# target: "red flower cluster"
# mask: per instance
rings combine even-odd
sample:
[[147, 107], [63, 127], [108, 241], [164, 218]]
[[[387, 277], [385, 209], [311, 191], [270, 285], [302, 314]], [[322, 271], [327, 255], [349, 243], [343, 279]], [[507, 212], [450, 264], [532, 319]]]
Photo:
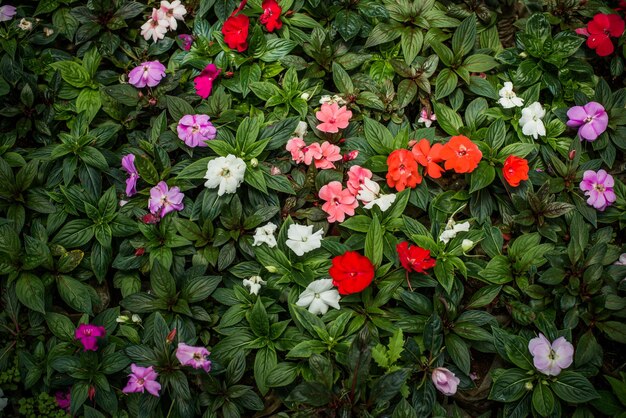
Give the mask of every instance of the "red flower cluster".
[[528, 180], [528, 176], [529, 168], [527, 160], [513, 155], [510, 155], [505, 162], [502, 170], [504, 178], [510, 186], [515, 187], [519, 186], [520, 182], [523, 180]]
[[374, 266], [368, 258], [353, 251], [348, 251], [342, 255], [334, 257], [332, 261], [332, 265], [329, 270], [329, 274], [333, 280], [333, 285], [337, 287], [340, 294], [345, 295], [361, 292], [370, 285], [375, 275]]
[[418, 246], [409, 246], [409, 242], [402, 242], [396, 246], [396, 247], [401, 265], [409, 272], [414, 271], [414, 272], [423, 273], [436, 265], [436, 260], [430, 257], [430, 251]]
[[[225, 41], [229, 48], [235, 49], [239, 52], [245, 51], [248, 47], [247, 39], [249, 32], [250, 20], [248, 16], [239, 13], [245, 6], [248, 0], [243, 0], [239, 6], [225, 22], [222, 28], [222, 32]], [[270, 32], [282, 28], [282, 22], [280, 18], [282, 11], [276, 0], [263, 0], [262, 5], [263, 12], [259, 19], [260, 23]]]
[[614, 45], [610, 37], [619, 38], [624, 32], [625, 26], [625, 22], [620, 16], [613, 14], [606, 14], [600, 13], [595, 15], [593, 19], [587, 23], [587, 27], [575, 30], [577, 33], [588, 37], [586, 42], [588, 47], [595, 50], [598, 56], [610, 56], [614, 51]]

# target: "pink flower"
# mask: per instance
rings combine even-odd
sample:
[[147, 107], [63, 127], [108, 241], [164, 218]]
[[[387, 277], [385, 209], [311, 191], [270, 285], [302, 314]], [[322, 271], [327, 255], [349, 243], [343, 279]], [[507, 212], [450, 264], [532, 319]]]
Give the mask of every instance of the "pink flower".
[[178, 187], [172, 187], [170, 190], [167, 185], [163, 180], [150, 190], [149, 209], [151, 213], [157, 215], [162, 218], [167, 214], [173, 211], [179, 211], [184, 208], [184, 204], [182, 203], [184, 196], [180, 191]]
[[69, 412], [71, 405], [71, 397], [70, 392], [65, 392], [57, 391], [55, 394], [55, 398], [58, 406], [59, 408], [64, 410], [67, 412]]
[[364, 183], [365, 179], [372, 179], [372, 172], [369, 170], [357, 165], [352, 166], [348, 172], [348, 176], [347, 187], [351, 194], [355, 196], [360, 192], [361, 187]]
[[182, 140], [190, 147], [207, 147], [205, 141], [215, 139], [217, 130], [209, 120], [209, 116], [205, 115], [186, 115], [181, 118], [177, 127], [178, 137]]
[[533, 357], [533, 362], [536, 369], [542, 373], [551, 376], [556, 376], [560, 374], [561, 370], [569, 367], [573, 363], [574, 348], [572, 344], [567, 341], [564, 337], [560, 337], [552, 343], [540, 332], [539, 337], [531, 339], [528, 345], [529, 351]]
[[88, 324], [80, 324], [75, 331], [75, 339], [79, 340], [83, 346], [85, 351], [97, 351], [97, 338], [105, 336], [106, 332], [105, 327]]
[[137, 88], [150, 87], [154, 87], [158, 85], [163, 77], [165, 77], [165, 66], [158, 61], [147, 61], [134, 68], [129, 74], [129, 83]]
[[219, 75], [221, 73], [221, 69], [217, 68], [215, 64], [208, 64], [197, 77], [194, 78], [194, 82], [197, 94], [204, 99], [210, 96], [211, 92], [212, 92], [213, 82]]
[[321, 169], [331, 169], [336, 168], [332, 161], [337, 161], [342, 160], [341, 151], [339, 147], [330, 143], [326, 141], [321, 144], [321, 157], [314, 161], [316, 168]]
[[347, 189], [342, 189], [342, 184], [337, 181], [332, 181], [320, 189], [319, 194], [319, 198], [326, 201], [322, 206], [322, 209], [329, 215], [327, 218], [328, 222], [344, 222], [346, 214], [350, 216], [354, 215], [354, 209], [359, 205], [354, 195]]
[[584, 191], [587, 197], [588, 195], [587, 204], [595, 208], [600, 211], [604, 211], [609, 206], [616, 201], [616, 196], [613, 189], [614, 183], [613, 177], [604, 170], [601, 169], [597, 172], [590, 170], [585, 171], [583, 175], [583, 179], [580, 184], [581, 191]]
[[304, 140], [298, 137], [294, 137], [289, 140], [286, 145], [286, 150], [290, 152], [292, 157], [293, 161], [297, 163], [301, 163], [305, 161], [304, 160], [305, 154], [303, 150], [306, 146]]
[[432, 372], [432, 381], [438, 391], [447, 396], [454, 395], [460, 382], [460, 378], [457, 378], [455, 374], [446, 368], [441, 367], [435, 368]]
[[569, 109], [567, 113], [568, 119], [567, 126], [571, 127], [578, 128], [578, 134], [582, 142], [583, 139], [591, 142], [597, 139], [607, 129], [609, 118], [605, 109], [600, 103], [594, 102], [590, 102], [582, 106], [575, 106]]
[[0, 22], [5, 21], [9, 21], [16, 15], [17, 11], [16, 12], [16, 7], [11, 5], [2, 5], [4, 6], [0, 6]]
[[339, 129], [343, 129], [347, 127], [352, 116], [352, 112], [350, 111], [344, 106], [340, 108], [337, 103], [332, 103], [330, 104], [326, 103], [321, 105], [321, 110], [316, 113], [316, 118], [324, 123], [317, 125], [317, 129], [323, 132], [330, 133], [337, 133]]
[[169, 26], [168, 20], [165, 14], [161, 10], [153, 8], [152, 14], [150, 19], [145, 23], [141, 27], [141, 34], [146, 41], [151, 37], [155, 43], [160, 39], [164, 38]]
[[153, 367], [140, 367], [133, 363], [131, 366], [131, 372], [129, 380], [126, 386], [122, 391], [124, 393], [134, 393], [138, 392], [143, 393], [145, 389], [151, 394], [158, 397], [161, 386], [156, 380], [158, 376], [158, 373], [154, 371]]
[[128, 154], [123, 157], [121, 162], [122, 168], [125, 171], [131, 176], [126, 179], [126, 195], [130, 197], [137, 193], [136, 186], [137, 180], [140, 178], [137, 170], [134, 164], [135, 158], [135, 154]]
[[421, 110], [420, 114], [420, 118], [418, 119], [418, 123], [424, 123], [427, 128], [429, 128], [432, 124], [437, 119], [435, 114], [433, 113], [431, 114], [427, 108], [424, 106]]
[[167, 2], [169, 1], [162, 0], [160, 6], [160, 10], [163, 14], [168, 23], [171, 30], [177, 30], [177, 20], [184, 21], [184, 16], [187, 12], [185, 7], [182, 5], [180, 0], [176, 0], [171, 3]]
[[358, 157], [359, 153], [359, 151], [357, 150], [352, 150], [345, 154], [344, 153], [343, 160], [344, 162], [348, 162], [354, 160]]
[[318, 142], [313, 144], [306, 146], [302, 149], [304, 156], [303, 160], [306, 165], [310, 165], [316, 160], [321, 159], [323, 155], [321, 147]]
[[211, 353], [204, 347], [196, 347], [187, 345], [184, 343], [179, 343], [176, 352], [176, 356], [180, 363], [185, 366], [190, 366], [196, 369], [203, 368], [208, 373], [211, 369], [211, 361], [207, 358]]

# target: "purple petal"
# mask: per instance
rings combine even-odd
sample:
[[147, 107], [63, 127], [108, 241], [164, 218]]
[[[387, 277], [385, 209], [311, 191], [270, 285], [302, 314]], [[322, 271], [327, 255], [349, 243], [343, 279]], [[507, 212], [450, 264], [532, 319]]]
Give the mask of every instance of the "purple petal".
[[596, 183], [597, 181], [597, 173], [592, 170], [588, 170], [584, 172], [583, 176], [583, 180], [593, 183]]
[[601, 169], [597, 172], [597, 178], [596, 182], [599, 184], [605, 184], [605, 179], [606, 179], [608, 174], [605, 170]]
[[574, 106], [568, 110], [567, 115], [571, 122], [575, 122], [579, 124], [577, 125], [570, 125], [568, 121], [568, 126], [577, 126], [583, 123], [588, 116], [588, 114], [582, 106]]
[[594, 124], [591, 122], [587, 122], [589, 123], [584, 123], [579, 129], [578, 133], [581, 138], [590, 141], [594, 141], [599, 135], [599, 134], [595, 129]]
[[596, 102], [590, 102], [583, 106], [584, 111], [587, 115], [594, 116], [601, 113], [606, 113], [605, 109], [600, 103]]

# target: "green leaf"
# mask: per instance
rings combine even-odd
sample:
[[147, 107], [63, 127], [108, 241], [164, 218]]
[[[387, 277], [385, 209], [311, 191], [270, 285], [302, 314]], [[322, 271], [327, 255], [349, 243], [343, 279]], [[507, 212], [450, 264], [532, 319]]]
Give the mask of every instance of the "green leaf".
[[476, 20], [473, 13], [462, 22], [456, 30], [452, 38], [452, 49], [456, 57], [462, 57], [468, 54], [473, 48], [476, 41], [476, 36], [477, 32], [476, 27]]
[[384, 43], [389, 42], [401, 36], [401, 32], [395, 26], [384, 23], [380, 23], [374, 27], [370, 33], [365, 45], [366, 48], [372, 47]]
[[493, 284], [504, 284], [513, 280], [511, 266], [508, 257], [502, 255], [498, 255], [491, 259], [485, 268], [478, 274], [484, 279]]
[[408, 26], [402, 30], [401, 39], [401, 45], [404, 57], [405, 63], [408, 65], [410, 65], [419, 53], [422, 47], [424, 37], [422, 33], [420, 28]]
[[269, 323], [269, 319], [266, 312], [265, 308], [262, 302], [261, 303], [261, 298], [257, 298], [257, 300], [253, 308], [247, 312], [246, 316], [249, 323], [250, 327], [254, 334], [260, 337], [265, 337], [269, 336], [270, 327]]
[[126, 106], [135, 107], [139, 104], [139, 99], [138, 90], [132, 86], [128, 84], [120, 84], [118, 85], [108, 86], [103, 88], [103, 91], [114, 99], [121, 104]]
[[550, 385], [555, 394], [561, 399], [567, 402], [578, 404], [579, 403], [584, 403], [599, 397], [597, 392], [587, 378], [578, 373], [571, 371], [563, 371], [558, 376], [556, 381], [550, 383]]
[[185, 100], [179, 97], [173, 96], [166, 96], [166, 100], [168, 112], [174, 121], [178, 121], [184, 116], [188, 114], [194, 114], [195, 112], [192, 106]]
[[71, 320], [67, 316], [51, 312], [47, 312], [46, 315], [46, 322], [51, 332], [57, 337], [62, 340], [72, 342], [75, 338], [75, 327]]
[[[436, 93], [435, 97], [437, 101], [449, 95], [456, 88], [458, 81], [457, 74], [448, 68], [444, 68], [439, 74], [436, 80]], [[437, 111], [438, 120], [439, 122], [439, 114]]]
[[550, 415], [553, 411], [555, 406], [555, 401], [554, 396], [552, 392], [548, 386], [541, 383], [538, 383], [535, 387], [532, 397], [532, 403], [534, 408], [540, 415], [545, 417]]
[[368, 118], [364, 118], [364, 127], [365, 137], [368, 143], [378, 154], [386, 156], [393, 151], [393, 137], [387, 128], [375, 120]]
[[49, 65], [54, 69], [60, 71], [62, 79], [72, 86], [79, 88], [87, 87], [91, 85], [91, 77], [85, 68], [76, 62], [68, 61], [58, 61]]
[[375, 267], [379, 267], [382, 262], [383, 256], [383, 232], [378, 217], [374, 215], [365, 239], [365, 256], [369, 258], [369, 259]]
[[15, 288], [17, 297], [20, 302], [21, 303], [30, 309], [45, 314], [45, 308], [44, 299], [45, 289], [43, 283], [40, 278], [30, 273], [22, 273], [16, 282]]
[[470, 72], [484, 72], [493, 69], [497, 64], [496, 60], [492, 57], [488, 55], [482, 54], [473, 54], [468, 57], [463, 63], [463, 67]]
[[62, 300], [69, 306], [76, 311], [91, 314], [92, 308], [91, 295], [86, 285], [71, 277], [64, 275], [57, 276], [57, 288]]
[[275, 350], [269, 347], [262, 347], [257, 353], [255, 357], [254, 368], [254, 377], [257, 387], [262, 395], [265, 395], [268, 391], [267, 379], [272, 370], [277, 366], [277, 356]]
[[170, 300], [174, 298], [176, 294], [176, 283], [174, 278], [169, 271], [157, 261], [155, 261], [152, 267], [150, 277], [151, 288], [156, 296], [163, 299]]
[[[160, 180], [159, 175], [153, 163], [148, 159], [142, 156], [138, 156], [140, 157], [135, 158], [135, 165], [140, 177], [148, 183], [152, 185], [156, 185]], [[204, 170], [206, 174], [206, 162], [205, 164]]]
[[93, 120], [100, 108], [102, 104], [99, 91], [90, 89], [83, 89], [79, 95], [76, 102], [76, 109], [77, 113], [86, 112], [89, 121]]
[[77, 219], [78, 220], [73, 220], [64, 225], [54, 238], [52, 241], [66, 248], [79, 247], [84, 245], [92, 239], [94, 234], [93, 222], [91, 220]]
[[534, 381], [534, 376], [528, 374], [523, 370], [515, 368], [506, 370], [497, 376], [494, 382], [489, 395], [489, 399], [508, 403], [520, 400], [526, 392], [525, 383]]
[[473, 193], [484, 188], [488, 186], [492, 183], [495, 178], [495, 169], [492, 165], [485, 161], [481, 161], [477, 168], [471, 173], [470, 178], [470, 188], [469, 193]]
[[343, 68], [343, 67], [335, 62], [333, 62], [332, 71], [333, 80], [336, 87], [339, 92], [346, 94], [350, 94], [354, 91], [354, 87], [351, 79], [347, 72]]
[[433, 104], [437, 117], [437, 121], [440, 126], [447, 134], [452, 135], [458, 135], [461, 127], [463, 126], [462, 120], [458, 113], [449, 107], [445, 105], [438, 102], [434, 102]]

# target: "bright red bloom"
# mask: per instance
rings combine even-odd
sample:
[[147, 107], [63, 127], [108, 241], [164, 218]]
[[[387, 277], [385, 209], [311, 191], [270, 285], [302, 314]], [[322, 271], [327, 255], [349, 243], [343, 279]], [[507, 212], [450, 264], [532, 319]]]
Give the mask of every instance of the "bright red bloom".
[[238, 15], [234, 16], [231, 16], [225, 21], [222, 29], [222, 33], [224, 36], [224, 40], [230, 49], [235, 49], [239, 52], [245, 51], [248, 47], [247, 39], [249, 28], [249, 18], [245, 15]]
[[417, 163], [412, 153], [405, 149], [394, 150], [387, 158], [388, 172], [386, 177], [389, 187], [395, 187], [397, 191], [403, 191], [406, 187], [413, 188], [422, 182], [422, 177], [419, 173]]
[[340, 294], [346, 295], [360, 292], [370, 285], [374, 277], [375, 273], [374, 266], [368, 258], [353, 251], [348, 251], [342, 255], [334, 257], [332, 261], [332, 265], [329, 270], [329, 274], [333, 280], [333, 285], [337, 287]]
[[502, 171], [505, 179], [510, 186], [515, 187], [519, 186], [520, 182], [523, 180], [528, 180], [528, 176], [529, 168], [527, 160], [513, 155], [510, 155], [505, 161]]
[[280, 29], [282, 26], [282, 22], [280, 17], [282, 10], [281, 8], [275, 0], [263, 0], [262, 4], [263, 14], [259, 17], [260, 23], [264, 25], [268, 32], [272, 32], [276, 29]]
[[449, 170], [453, 169], [456, 173], [470, 173], [477, 167], [482, 157], [482, 154], [478, 147], [468, 138], [462, 135], [457, 136], [453, 136], [443, 147], [440, 153], [440, 157], [445, 161], [445, 169]]
[[405, 241], [397, 245], [396, 247], [401, 264], [408, 272], [415, 271], [413, 272], [423, 273], [427, 270], [435, 266], [436, 260], [430, 257], [430, 251], [418, 246], [409, 246], [409, 243]]
[[432, 178], [440, 178], [444, 170], [436, 163], [444, 161], [443, 160], [440, 155], [443, 145], [439, 144], [434, 144], [431, 148], [430, 143], [427, 139], [421, 139], [418, 143], [413, 146], [412, 151], [413, 155], [417, 162], [425, 168], [425, 172]]
[[604, 14], [600, 13], [595, 15], [593, 19], [587, 23], [587, 31], [589, 34], [587, 41], [587, 46], [592, 49], [594, 49], [599, 56], [606, 56], [611, 55], [614, 51], [614, 46], [610, 37], [618, 38], [623, 34], [625, 27], [625, 23], [623, 19], [617, 15], [613, 14]]

